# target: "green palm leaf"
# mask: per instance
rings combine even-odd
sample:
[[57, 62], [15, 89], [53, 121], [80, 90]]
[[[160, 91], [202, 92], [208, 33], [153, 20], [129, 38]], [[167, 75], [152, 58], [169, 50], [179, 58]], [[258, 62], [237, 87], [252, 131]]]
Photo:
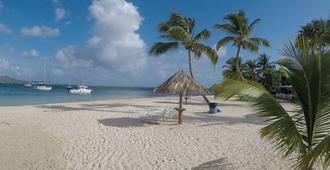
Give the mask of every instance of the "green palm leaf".
[[194, 41], [205, 40], [211, 37], [211, 35], [210, 31], [206, 30], [208, 29], [204, 29], [196, 35], [193, 39]]
[[196, 55], [197, 59], [199, 58], [201, 54], [205, 54], [209, 59], [213, 65], [216, 65], [218, 61], [218, 56], [216, 51], [212, 48], [206, 45], [199, 43], [194, 43], [193, 47], [193, 51], [197, 54], [199, 55]]
[[268, 40], [263, 38], [257, 37], [253, 37], [255, 38], [250, 38], [249, 40], [254, 43], [258, 45], [258, 46], [262, 45], [266, 47], [271, 47], [271, 46]]
[[170, 49], [174, 49], [178, 47], [178, 42], [169, 42], [165, 43], [159, 42], [155, 44], [154, 44], [151, 48], [149, 52], [152, 55], [159, 55], [164, 53], [170, 50]]
[[242, 100], [248, 101], [257, 113], [272, 123], [267, 126], [261, 129], [260, 133], [261, 137], [269, 140], [274, 143], [277, 149], [285, 153], [284, 156], [285, 157], [297, 150], [304, 151], [304, 146], [302, 137], [299, 132], [300, 130], [296, 127], [296, 122], [267, 90], [262, 86], [252, 82], [245, 82], [236, 80], [232, 80], [228, 79], [223, 82], [220, 87], [223, 93], [219, 96], [229, 99], [235, 96], [239, 95]]
[[302, 36], [295, 44], [300, 48], [296, 48], [292, 43], [286, 44], [283, 51], [284, 57], [276, 61], [280, 66], [286, 78], [292, 86], [295, 92], [297, 100], [295, 104], [298, 109], [292, 113], [288, 113], [274, 97], [262, 86], [253, 82], [232, 80], [226, 80], [219, 86], [214, 86], [215, 90], [224, 92], [220, 95], [227, 99], [238, 96], [242, 99], [250, 103], [257, 113], [266, 119], [270, 124], [262, 128], [260, 132], [262, 137], [272, 141], [277, 149], [284, 153], [284, 157], [290, 156], [295, 151], [298, 155], [296, 163], [296, 168], [303, 169], [312, 169], [313, 165], [317, 163], [322, 163], [325, 169], [330, 166], [330, 73], [330, 51], [311, 51], [312, 48]]
[[220, 48], [221, 47], [231, 42], [235, 41], [235, 38], [232, 36], [227, 36], [223, 38], [218, 41], [216, 45], [216, 49], [219, 50]]
[[252, 31], [256, 25], [258, 23], [262, 20], [260, 19], [255, 19], [254, 21], [249, 24], [248, 29]]

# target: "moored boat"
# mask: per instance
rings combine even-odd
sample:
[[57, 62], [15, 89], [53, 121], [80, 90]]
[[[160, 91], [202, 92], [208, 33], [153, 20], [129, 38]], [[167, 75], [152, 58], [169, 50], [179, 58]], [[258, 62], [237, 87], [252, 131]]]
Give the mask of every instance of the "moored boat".
[[80, 85], [80, 86], [77, 87], [79, 88], [68, 88], [68, 93], [71, 94], [91, 94], [92, 90], [93, 89], [88, 89], [88, 86], [84, 86]]
[[41, 83], [34, 83], [31, 85], [33, 89], [44, 91], [51, 91], [52, 90], [52, 86], [51, 86], [44, 82], [39, 82]]

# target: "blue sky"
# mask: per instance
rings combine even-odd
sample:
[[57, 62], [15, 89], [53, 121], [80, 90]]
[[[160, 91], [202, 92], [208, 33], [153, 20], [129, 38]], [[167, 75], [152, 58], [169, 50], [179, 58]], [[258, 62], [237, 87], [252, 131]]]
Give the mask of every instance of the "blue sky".
[[[212, 38], [204, 42], [212, 46], [225, 35], [222, 31], [213, 28], [214, 23], [224, 23], [223, 15], [243, 9], [251, 20], [258, 18], [263, 19], [257, 26], [253, 35], [267, 38], [273, 47], [269, 49], [261, 48], [260, 52], [270, 55], [272, 60], [280, 57], [278, 52], [282, 45], [295, 37], [298, 28], [313, 19], [324, 18], [330, 18], [330, 0], [269, 0], [265, 1], [257, 0], [204, 0], [179, 1], [175, 0], [63, 0], [0, 0], [0, 75], [8, 75], [16, 78], [30, 80], [39, 80], [46, 79], [44, 66], [46, 62], [51, 83], [68, 83], [123, 86], [156, 86], [179, 69], [187, 70], [187, 57], [182, 48], [158, 57], [148, 56], [148, 50], [153, 43], [162, 40], [158, 39], [159, 34], [156, 29], [157, 24], [168, 19], [170, 11], [177, 11], [197, 20], [196, 31], [207, 28], [212, 32]], [[208, 86], [221, 80], [222, 65], [227, 59], [235, 54], [235, 49], [228, 45], [219, 52], [220, 58], [217, 66], [213, 67], [206, 58], [194, 62], [193, 69], [197, 79], [204, 85]], [[256, 54], [242, 51], [243, 59], [255, 58]]]

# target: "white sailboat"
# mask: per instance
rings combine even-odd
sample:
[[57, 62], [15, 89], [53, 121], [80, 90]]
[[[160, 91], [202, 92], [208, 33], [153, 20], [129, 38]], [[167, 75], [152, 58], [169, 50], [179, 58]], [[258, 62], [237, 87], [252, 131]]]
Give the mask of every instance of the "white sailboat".
[[88, 86], [85, 86], [82, 85], [78, 86], [78, 88], [74, 88], [68, 89], [68, 93], [71, 94], [82, 94], [80, 95], [87, 94], [91, 94], [92, 90], [93, 89], [88, 89]]
[[50, 86], [45, 82], [41, 82], [39, 83], [35, 83], [35, 85], [32, 85], [33, 89], [44, 91], [51, 91], [52, 90], [52, 86]]
[[[45, 81], [42, 82], [36, 83], [35, 83], [32, 85], [33, 89], [44, 91], [50, 91], [52, 90], [52, 86], [49, 85], [49, 83]], [[46, 62], [44, 62], [44, 77], [47, 77], [47, 79], [49, 82], [49, 76], [47, 68]]]

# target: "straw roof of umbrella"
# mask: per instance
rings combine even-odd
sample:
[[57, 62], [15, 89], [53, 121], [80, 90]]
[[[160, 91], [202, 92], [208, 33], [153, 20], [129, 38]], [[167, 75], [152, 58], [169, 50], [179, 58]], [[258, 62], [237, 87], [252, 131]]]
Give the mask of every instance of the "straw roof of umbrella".
[[166, 81], [158, 87], [153, 90], [153, 92], [160, 93], [172, 93], [185, 95], [186, 94], [188, 90], [194, 92], [196, 92], [202, 94], [207, 94], [207, 91], [198, 83], [192, 78], [185, 73], [184, 72], [183, 70], [180, 70], [172, 76]]

